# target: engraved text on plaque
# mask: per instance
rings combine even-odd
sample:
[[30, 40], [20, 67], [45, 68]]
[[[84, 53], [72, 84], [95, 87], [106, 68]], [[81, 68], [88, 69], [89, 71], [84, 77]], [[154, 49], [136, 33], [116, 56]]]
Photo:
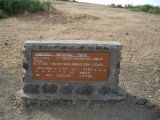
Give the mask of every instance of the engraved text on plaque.
[[37, 80], [66, 81], [107, 81], [109, 72], [109, 52], [107, 51], [100, 52], [98, 51], [72, 51], [74, 52], [66, 51], [63, 52], [59, 51], [32, 51], [32, 70], [33, 78]]

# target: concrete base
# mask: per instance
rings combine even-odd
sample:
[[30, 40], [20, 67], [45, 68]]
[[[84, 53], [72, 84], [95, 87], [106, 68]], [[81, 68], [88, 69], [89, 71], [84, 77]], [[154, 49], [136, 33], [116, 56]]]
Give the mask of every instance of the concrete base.
[[123, 91], [121, 91], [121, 93], [110, 94], [104, 95], [97, 94], [87, 95], [80, 95], [72, 94], [68, 95], [56, 94], [53, 95], [49, 94], [28, 94], [27, 92], [27, 94], [22, 91], [24, 90], [20, 90], [17, 94], [17, 98], [20, 99], [24, 99], [39, 100], [47, 100], [51, 101], [58, 100], [85, 100], [96, 101], [94, 100], [99, 101], [119, 101], [124, 100], [127, 94]]

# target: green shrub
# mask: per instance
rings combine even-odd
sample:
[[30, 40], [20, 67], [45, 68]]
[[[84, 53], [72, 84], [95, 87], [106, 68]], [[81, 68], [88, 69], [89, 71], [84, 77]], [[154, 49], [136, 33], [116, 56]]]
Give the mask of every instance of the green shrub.
[[153, 8], [148, 11], [149, 13], [160, 14], [160, 7], [157, 7]]
[[116, 8], [123, 8], [123, 6], [119, 4], [118, 5], [112, 4], [108, 6], [111, 6], [109, 7]]
[[5, 18], [6, 18], [6, 14], [1, 10], [0, 11], [0, 19]]
[[115, 8], [117, 6], [114, 4], [110, 4], [109, 7]]
[[75, 0], [61, 0], [59, 1], [71, 2], [78, 2]]
[[133, 11], [141, 12], [140, 11], [156, 14], [160, 14], [160, 7], [158, 6], [153, 6], [148, 4], [146, 5], [140, 5], [136, 6], [130, 5], [126, 5], [125, 8], [130, 9]]
[[19, 14], [27, 12], [31, 12], [31, 13], [43, 11], [49, 11], [52, 7], [50, 2], [46, 2], [37, 0], [0, 0], [0, 9], [3, 10], [4, 13], [8, 15], [12, 15]]
[[123, 6], [121, 5], [116, 5], [116, 8], [123, 8]]

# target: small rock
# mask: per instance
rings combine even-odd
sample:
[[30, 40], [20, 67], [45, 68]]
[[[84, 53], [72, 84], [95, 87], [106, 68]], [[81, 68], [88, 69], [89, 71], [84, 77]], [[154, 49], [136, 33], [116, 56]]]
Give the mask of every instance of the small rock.
[[33, 119], [33, 116], [28, 116], [27, 119], [30, 120], [28, 119]]
[[160, 77], [156, 77], [156, 83], [159, 83], [160, 81]]
[[153, 31], [157, 32], [159, 30], [156, 29]]
[[126, 35], [129, 35], [129, 33], [126, 33]]
[[62, 46], [61, 48], [62, 50], [67, 49], [67, 46]]
[[117, 94], [117, 91], [115, 89], [111, 89], [109, 86], [104, 86], [98, 90], [98, 94], [99, 93], [103, 95], [110, 94]]
[[116, 65], [116, 68], [119, 69], [120, 67], [120, 63], [119, 61]]
[[28, 65], [24, 60], [23, 64], [23, 68], [26, 70], [28, 70]]
[[96, 46], [97, 51], [98, 50], [102, 50], [103, 49], [102, 46]]
[[83, 95], [91, 95], [93, 92], [94, 88], [92, 86], [88, 85], [84, 85], [84, 86], [77, 88], [76, 93], [76, 94]]
[[40, 37], [41, 38], [43, 38], [42, 34]]
[[73, 86], [72, 86], [68, 84], [67, 84], [63, 86], [60, 91], [63, 93], [61, 94], [71, 94], [73, 91]]
[[113, 91], [108, 87], [104, 86], [98, 90], [99, 93], [103, 95], [105, 95], [111, 93]]
[[23, 77], [22, 78], [24, 82], [26, 80], [26, 78], [23, 74]]
[[28, 84], [23, 87], [23, 91], [26, 93], [39, 93], [39, 85]]
[[145, 99], [141, 98], [141, 99], [136, 100], [135, 104], [138, 105], [144, 105], [149, 102], [147, 101], [149, 100]]
[[13, 106], [12, 109], [17, 109], [17, 107], [15, 106]]
[[86, 47], [82, 46], [81, 46], [77, 49], [80, 50], [82, 50]]
[[108, 47], [104, 47], [104, 50], [109, 50], [109, 48]]
[[150, 95], [147, 97], [152, 98], [152, 96]]
[[57, 85], [53, 84], [49, 85], [50, 84], [44, 84], [42, 87], [42, 91], [45, 93], [50, 93], [51, 94], [56, 93], [57, 89]]
[[144, 105], [148, 108], [151, 109], [155, 107], [155, 104], [150, 102], [148, 102]]
[[9, 45], [7, 41], [6, 40], [5, 45]]

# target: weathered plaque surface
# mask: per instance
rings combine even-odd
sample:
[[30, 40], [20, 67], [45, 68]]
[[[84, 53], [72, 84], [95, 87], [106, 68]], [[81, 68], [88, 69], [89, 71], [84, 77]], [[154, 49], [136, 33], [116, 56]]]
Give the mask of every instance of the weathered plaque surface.
[[33, 78], [37, 80], [41, 80], [60, 81], [107, 81], [108, 77], [109, 67], [109, 52], [107, 51], [100, 52], [96, 51], [63, 51], [47, 51], [43, 50], [45, 51], [32, 51], [32, 68]]

